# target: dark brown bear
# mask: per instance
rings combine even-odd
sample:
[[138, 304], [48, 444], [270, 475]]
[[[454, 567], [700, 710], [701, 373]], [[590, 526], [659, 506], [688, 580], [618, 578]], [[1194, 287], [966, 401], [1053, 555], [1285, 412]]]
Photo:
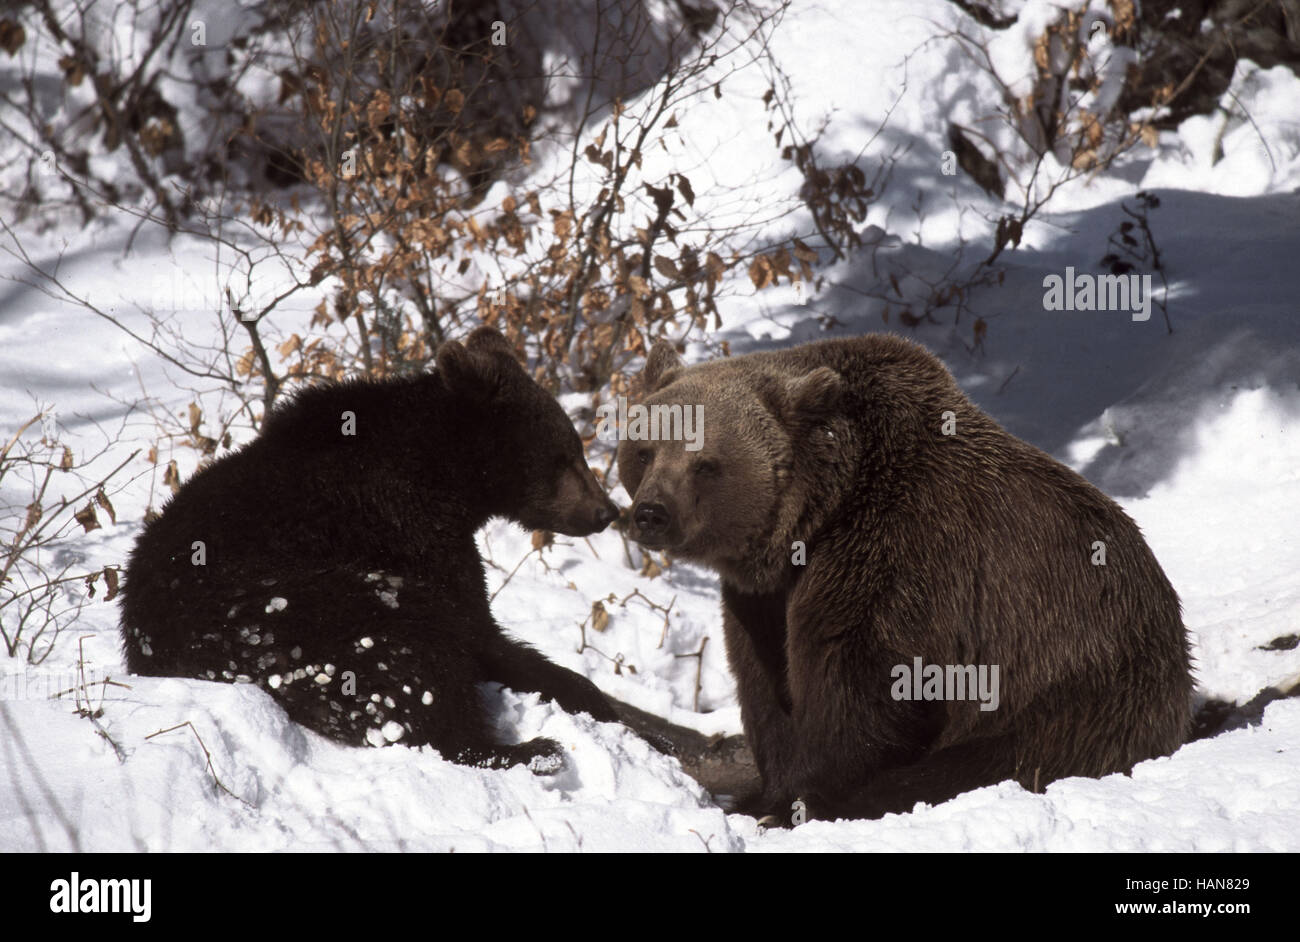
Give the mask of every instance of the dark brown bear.
[[[644, 545], [713, 567], [721, 575], [725, 637], [747, 735], [762, 777], [762, 790], [741, 809], [789, 822], [796, 799], [808, 817], [878, 817], [1012, 778], [1033, 791], [1062, 776], [1102, 776], [1177, 749], [1189, 729], [1191, 685], [1188, 647], [1178, 599], [1136, 526], [1118, 506], [1077, 474], [1007, 432], [966, 398], [942, 364], [922, 347], [895, 336], [874, 335], [726, 359], [685, 368], [670, 346], [656, 345], [644, 371], [645, 406], [703, 406], [702, 448], [679, 440], [631, 440], [627, 435], [665, 432], [656, 421], [620, 430], [619, 465], [622, 481], [634, 500], [631, 535]], [[933, 699], [898, 681], [920, 663], [954, 677], [965, 667], [999, 668], [1001, 692], [992, 709], [954, 686], [932, 688]]]
[[496, 767], [531, 761], [536, 772], [558, 769], [560, 746], [548, 739], [507, 746], [495, 742], [476, 685], [487, 680], [538, 693], [570, 710], [613, 721], [615, 711], [592, 683], [504, 635], [491, 614], [474, 533], [492, 516], [506, 517], [528, 527], [579, 536], [602, 530], [618, 514], [587, 466], [579, 437], [559, 405], [527, 376], [500, 333], [481, 327], [463, 344], [449, 341], [438, 350], [436, 372], [399, 379], [313, 387], [273, 411], [256, 441], [197, 472], [139, 537], [123, 588], [122, 627], [127, 666], [134, 673], [260, 684], [298, 722], [343, 743], [432, 745], [451, 761]]

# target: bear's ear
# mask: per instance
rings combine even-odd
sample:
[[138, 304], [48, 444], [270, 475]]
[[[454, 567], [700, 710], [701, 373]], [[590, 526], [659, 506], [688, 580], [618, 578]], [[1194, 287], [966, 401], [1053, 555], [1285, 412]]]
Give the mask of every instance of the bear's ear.
[[486, 352], [505, 353], [513, 359], [516, 355], [506, 338], [495, 328], [488, 326], [481, 326], [472, 331], [466, 340], [465, 345], [468, 350], [475, 352]]
[[785, 385], [784, 407], [788, 415], [795, 417], [820, 416], [833, 411], [839, 403], [844, 387], [843, 378], [829, 367], [821, 366], [804, 375], [787, 381]]
[[493, 361], [498, 371], [498, 377], [502, 379], [509, 375], [516, 374], [526, 376], [526, 371], [517, 358], [516, 353], [506, 338], [494, 328], [485, 326], [474, 329], [465, 341], [465, 348], [473, 354]]
[[459, 342], [453, 340], [444, 342], [438, 349], [436, 356], [436, 366], [446, 388], [451, 392], [472, 393], [487, 398], [497, 392], [503, 383], [502, 358], [470, 350]]
[[657, 340], [653, 346], [648, 356], [642, 375], [644, 395], [650, 395], [667, 385], [676, 378], [676, 372], [685, 365], [672, 344], [664, 340]]

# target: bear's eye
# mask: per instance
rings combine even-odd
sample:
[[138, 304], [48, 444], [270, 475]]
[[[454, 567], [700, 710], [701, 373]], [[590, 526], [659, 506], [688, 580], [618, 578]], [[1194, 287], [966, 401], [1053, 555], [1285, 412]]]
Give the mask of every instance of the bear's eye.
[[651, 449], [645, 448], [641, 448], [636, 452], [635, 457], [638, 464], [643, 467], [648, 466], [651, 462], [653, 458], [653, 453]]
[[714, 477], [718, 476], [721, 470], [717, 462], [709, 460], [701, 460], [693, 464], [693, 471], [695, 475], [702, 477]]

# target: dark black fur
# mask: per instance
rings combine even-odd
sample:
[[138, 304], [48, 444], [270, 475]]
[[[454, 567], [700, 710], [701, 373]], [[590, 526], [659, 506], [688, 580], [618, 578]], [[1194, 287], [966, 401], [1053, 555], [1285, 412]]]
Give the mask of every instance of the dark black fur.
[[[670, 347], [656, 346], [646, 367], [647, 402], [705, 406], [704, 449], [688, 453], [680, 441], [621, 442], [618, 467], [634, 502], [632, 535], [647, 545], [713, 566], [722, 576], [724, 627], [729, 660], [737, 681], [743, 724], [764, 784], [746, 810], [789, 822], [793, 800], [804, 799], [810, 817], [876, 817], [1012, 778], [1034, 790], [1065, 776], [1103, 776], [1175, 750], [1188, 734], [1192, 682], [1178, 598], [1136, 527], [1118, 506], [1079, 475], [1011, 435], [969, 401], [937, 358], [902, 338], [880, 335], [814, 344], [684, 368]], [[891, 669], [917, 658], [936, 665], [1000, 665], [1001, 707], [981, 712], [978, 702], [893, 700]], [[807, 565], [791, 565], [793, 541], [806, 543]], [[1106, 566], [1092, 565], [1093, 541], [1106, 543]], [[956, 435], [941, 435], [946, 411], [956, 414]]]
[[[567, 709], [614, 721], [614, 710], [592, 683], [505, 636], [492, 618], [474, 534], [490, 517], [502, 516], [532, 527], [582, 536], [604, 528], [618, 513], [587, 467], [579, 438], [558, 404], [523, 373], [500, 334], [481, 328], [465, 344], [447, 343], [438, 351], [438, 371], [409, 378], [312, 387], [272, 413], [258, 439], [196, 473], [140, 536], [123, 586], [122, 619], [126, 666], [135, 673], [258, 683], [302, 724], [343, 743], [383, 742], [384, 726], [408, 745], [430, 744], [452, 761], [500, 767], [560, 753], [549, 739], [505, 747], [493, 741], [476, 685], [487, 680], [540, 694]], [[343, 412], [355, 413], [356, 436], [342, 435]], [[206, 566], [192, 564], [194, 541], [206, 544]], [[355, 694], [343, 694], [345, 671], [355, 675]]]

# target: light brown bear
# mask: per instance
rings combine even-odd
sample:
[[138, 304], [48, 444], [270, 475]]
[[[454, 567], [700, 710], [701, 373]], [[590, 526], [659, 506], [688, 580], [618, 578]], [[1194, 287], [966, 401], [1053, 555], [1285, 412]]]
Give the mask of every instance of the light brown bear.
[[660, 423], [642, 423], [641, 439], [619, 442], [620, 479], [634, 500], [630, 533], [641, 545], [714, 568], [721, 575], [725, 639], [746, 732], [762, 778], [762, 791], [741, 801], [740, 810], [781, 820], [880, 817], [1011, 778], [1036, 791], [1062, 776], [1103, 776], [1177, 749], [1189, 730], [1192, 680], [1178, 598], [1131, 518], [1082, 477], [1009, 433], [967, 399], [941, 362], [921, 347], [897, 336], [871, 335], [685, 366], [667, 343], [654, 346], [643, 374], [644, 406], [702, 407], [703, 434], [696, 442], [645, 439]]

